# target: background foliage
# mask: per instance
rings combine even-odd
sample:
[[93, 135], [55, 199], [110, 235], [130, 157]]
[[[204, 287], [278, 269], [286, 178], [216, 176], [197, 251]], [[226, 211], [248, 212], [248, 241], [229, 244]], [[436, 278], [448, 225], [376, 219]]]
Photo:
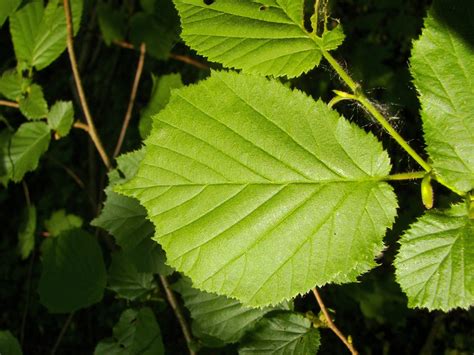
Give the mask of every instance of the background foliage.
[[[145, 211], [136, 201], [117, 194], [107, 185], [122, 182], [134, 173], [136, 154], [122, 156], [118, 163], [120, 171], [106, 172], [88, 136], [80, 129], [69, 129], [67, 123], [82, 116], [65, 47], [65, 23], [59, 21], [52, 31], [47, 25], [48, 17], [44, 15], [35, 23], [36, 36], [59, 41], [50, 45], [47, 60], [38, 61], [35, 53], [42, 52], [41, 46], [28, 50], [12, 44], [22, 21], [9, 18], [0, 29], [0, 73], [4, 74], [19, 64], [22, 70], [35, 65], [34, 82], [42, 86], [43, 94], [34, 85], [18, 109], [1, 107], [0, 125], [18, 128], [27, 118], [34, 119], [48, 115], [48, 123], [63, 139], [50, 139], [49, 128], [41, 121], [30, 121], [21, 128], [31, 133], [23, 137], [36, 137], [34, 154], [47, 150], [35, 171], [25, 175], [24, 183], [10, 183], [7, 188], [0, 188], [2, 235], [0, 239], [0, 329], [12, 332], [0, 334], [0, 346], [14, 334], [25, 354], [50, 353], [69, 316], [63, 313], [86, 307], [73, 314], [56, 353], [72, 354], [109, 353], [125, 348], [130, 353], [139, 353], [141, 344], [148, 341], [154, 353], [161, 353], [162, 345], [152, 341], [161, 335], [166, 353], [181, 354], [187, 351], [181, 330], [155, 273], [170, 275], [172, 271], [157, 260], [163, 252], [146, 238], [154, 232], [151, 224], [144, 219]], [[127, 131], [122, 152], [138, 149], [150, 129], [150, 116], [163, 108], [169, 100], [169, 90], [209, 76], [206, 61], [179, 41], [179, 19], [170, 0], [84, 1], [81, 27], [75, 39], [75, 47], [87, 97], [106, 150], [113, 152], [127, 106], [139, 53], [113, 43], [121, 40], [137, 47], [143, 42], [147, 44], [147, 54], [130, 127]], [[335, 310], [336, 321], [345, 334], [351, 334], [360, 352], [370, 354], [471, 354], [474, 350], [474, 314], [470, 311], [433, 312], [407, 308], [407, 300], [394, 279], [393, 261], [398, 248], [397, 239], [410, 223], [424, 212], [417, 184], [401, 182], [394, 185], [399, 199], [399, 218], [384, 240], [388, 248], [378, 261], [382, 265], [362, 276], [359, 283], [325, 287], [321, 292], [328, 306]], [[419, 36], [430, 0], [335, 0], [329, 2], [332, 17], [343, 23], [346, 39], [337, 53], [351, 73], [382, 106], [399, 132], [421, 151], [423, 146], [419, 105], [407, 66], [413, 40]], [[194, 292], [183, 278], [174, 286], [183, 301], [188, 319], [193, 318], [192, 330], [203, 353], [236, 353], [237, 346], [223, 344], [240, 338], [249, 324], [265, 331], [279, 326], [279, 322], [290, 321], [303, 336], [311, 330], [306, 319], [286, 312], [293, 308], [299, 312], [319, 311], [312, 295], [296, 298], [294, 306], [285, 305], [269, 310], [249, 311], [224, 299], [212, 300], [213, 295]], [[344, 116], [373, 132], [389, 151], [396, 171], [410, 171], [417, 165], [395, 148], [395, 144], [355, 105], [347, 104], [337, 108]], [[332, 71], [323, 63], [321, 67], [287, 83], [328, 102], [339, 85]], [[98, 263], [93, 265], [75, 265], [55, 257], [68, 238], [79, 243], [64, 253], [97, 255]], [[320, 354], [343, 353], [347, 351], [331, 332], [322, 329]], [[224, 318], [232, 320], [231, 329], [219, 328], [205, 329], [214, 321], [204, 317], [213, 307], [228, 309]], [[47, 305], [57, 303], [48, 283], [61, 282], [67, 292], [62, 310]], [[87, 292], [87, 284], [91, 282], [108, 286], [103, 295], [93, 293], [76, 300], [77, 292]], [[449, 206], [451, 200], [448, 191], [436, 185], [437, 206]], [[52, 265], [64, 265], [61, 273], [48, 276], [43, 271]], [[72, 272], [84, 277], [84, 284], [66, 283]], [[259, 339], [250, 333], [242, 352], [258, 343]], [[122, 225], [113, 222], [131, 211], [133, 219]], [[20, 156], [18, 165], [29, 171], [37, 164], [29, 159], [22, 165]], [[105, 199], [112, 215], [103, 214], [96, 219]], [[143, 239], [127, 245], [127, 235], [143, 235]], [[0, 86], [3, 98], [16, 100], [19, 95], [5, 95], [6, 89]], [[195, 58], [203, 66], [197, 67], [181, 59]], [[10, 178], [16, 182], [22, 179], [17, 169]], [[110, 251], [110, 244], [121, 246], [122, 252]], [[0, 136], [0, 147], [7, 141], [5, 136]], [[78, 233], [87, 234], [77, 242]], [[12, 1], [12, 9], [21, 1]], [[178, 281], [176, 273], [169, 280]], [[209, 346], [222, 346], [218, 351]], [[41, 6], [36, 2], [25, 6]], [[46, 101], [51, 109], [47, 115]], [[83, 225], [83, 231], [73, 230]]]

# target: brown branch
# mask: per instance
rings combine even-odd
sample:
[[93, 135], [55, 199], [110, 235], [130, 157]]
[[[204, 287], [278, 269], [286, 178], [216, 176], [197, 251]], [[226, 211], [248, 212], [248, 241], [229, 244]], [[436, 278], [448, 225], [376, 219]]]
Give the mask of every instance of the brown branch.
[[336, 335], [346, 346], [353, 355], [358, 355], [358, 353], [351, 342], [348, 340], [336, 326], [332, 320], [331, 317], [316, 288], [313, 288], [312, 291], [322, 312], [323, 313], [326, 320], [328, 326]]
[[15, 108], [19, 108], [19, 104], [16, 102], [4, 100], [0, 100], [0, 106], [3, 106]]
[[58, 349], [64, 335], [71, 322], [74, 315], [74, 312], [73, 312], [69, 314], [61, 330], [51, 352], [51, 355], [54, 355]]
[[[171, 53], [169, 57], [172, 59], [188, 64], [200, 69], [207, 70], [209, 69], [209, 66], [203, 63], [188, 56], [184, 55], [177, 54]], [[133, 44], [124, 41], [120, 41], [116, 40], [117, 41], [113, 41], [114, 44], [120, 47], [127, 49], [134, 50], [135, 48]]]
[[73, 37], [73, 28], [71, 12], [69, 0], [63, 0], [67, 29], [67, 47], [76, 86], [83, 111], [89, 128], [88, 132], [107, 169], [111, 170], [112, 166], [111, 163], [99, 137], [96, 130], [93, 119], [91, 115], [85, 94], [83, 88], [82, 83], [77, 64], [76, 55], [75, 56]]
[[170, 56], [170, 58], [193, 66], [200, 69], [207, 70], [209, 69], [209, 66], [194, 59], [188, 56], [171, 53]]
[[114, 40], [113, 43], [118, 46], [124, 48], [133, 50], [134, 49], [135, 49], [134, 45], [130, 43], [124, 41]]
[[183, 313], [177, 300], [176, 299], [174, 294], [170, 286], [166, 277], [161, 275], [159, 275], [162, 284], [166, 294], [167, 299], [171, 306], [180, 325], [185, 338], [190, 355], [196, 355], [196, 352], [193, 350], [192, 345], [193, 339], [190, 330]]
[[146, 46], [143, 42], [140, 47], [140, 55], [133, 84], [127, 109], [122, 126], [119, 137], [117, 141], [115, 149], [113, 155], [114, 158], [118, 155], [121, 149], [126, 132], [127, 131], [132, 114], [133, 109], [139, 84], [143, 69], [146, 51]]
[[89, 127], [88, 125], [81, 122], [75, 122], [73, 125], [73, 127], [79, 129], [83, 130], [88, 133], [89, 133]]

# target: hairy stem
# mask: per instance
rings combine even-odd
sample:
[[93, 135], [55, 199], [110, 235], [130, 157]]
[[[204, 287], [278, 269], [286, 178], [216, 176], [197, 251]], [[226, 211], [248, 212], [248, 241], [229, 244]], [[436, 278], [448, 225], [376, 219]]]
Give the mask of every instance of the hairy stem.
[[386, 180], [391, 181], [398, 181], [409, 180], [422, 179], [428, 174], [424, 171], [419, 171], [421, 172], [415, 172], [401, 173], [389, 175]]
[[358, 355], [357, 351], [354, 347], [352, 343], [348, 340], [336, 326], [332, 320], [326, 307], [322, 300], [321, 295], [320, 297], [319, 293], [316, 288], [313, 288], [312, 291], [323, 314], [326, 320], [328, 326], [345, 345], [353, 355]]
[[112, 167], [111, 163], [99, 137], [96, 130], [93, 119], [90, 112], [86, 97], [84, 92], [82, 83], [77, 64], [76, 55], [75, 56], [73, 37], [73, 30], [71, 10], [69, 0], [63, 0], [67, 29], [67, 47], [76, 86], [82, 108], [89, 128], [88, 132], [97, 150], [107, 169], [110, 170]]
[[114, 158], [119, 154], [121, 149], [126, 132], [127, 131], [132, 114], [138, 88], [143, 70], [144, 63], [146, 51], [146, 46], [143, 42], [140, 47], [140, 55], [137, 67], [133, 84], [129, 101], [126, 113], [124, 119], [120, 134], [115, 147], [113, 155]]
[[[362, 105], [382, 126], [411, 157], [427, 172], [431, 172], [432, 168], [430, 164], [424, 160], [390, 124], [380, 111], [375, 106], [365, 95], [361, 90], [360, 85], [355, 82], [332, 56], [329, 52], [323, 50], [323, 56], [337, 73], [344, 82], [351, 90], [354, 94], [354, 99]], [[449, 184], [442, 178], [440, 176], [434, 175], [434, 179], [455, 193], [461, 196], [465, 196], [465, 193], [458, 190]], [[333, 102], [334, 106], [337, 102]]]
[[193, 340], [192, 337], [191, 332], [188, 325], [184, 315], [178, 302], [172, 290], [166, 277], [161, 275], [159, 275], [162, 284], [166, 294], [167, 299], [180, 325], [187, 344], [190, 355], [196, 355], [196, 352], [193, 350], [192, 345]]
[[361, 91], [359, 85], [353, 80], [333, 57], [329, 52], [323, 50], [323, 56], [329, 63], [348, 87], [349, 87], [354, 94], [355, 99], [379, 122], [382, 126], [413, 159], [419, 163], [422, 168], [429, 172], [433, 168], [420, 156], [409, 145], [390, 124], [380, 112], [365, 96]]

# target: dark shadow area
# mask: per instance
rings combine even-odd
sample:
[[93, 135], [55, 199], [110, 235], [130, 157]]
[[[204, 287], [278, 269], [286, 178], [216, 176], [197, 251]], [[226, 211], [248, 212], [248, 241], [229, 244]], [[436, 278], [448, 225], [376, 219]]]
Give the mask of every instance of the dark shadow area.
[[431, 12], [434, 17], [448, 27], [464, 40], [471, 48], [474, 48], [474, 1], [470, 0], [435, 0]]

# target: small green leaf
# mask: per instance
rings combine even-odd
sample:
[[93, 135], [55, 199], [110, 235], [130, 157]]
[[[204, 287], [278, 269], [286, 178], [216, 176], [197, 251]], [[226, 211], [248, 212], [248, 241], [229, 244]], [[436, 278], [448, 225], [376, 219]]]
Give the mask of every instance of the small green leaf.
[[311, 322], [302, 315], [295, 313], [281, 313], [263, 319], [259, 321], [256, 327], [244, 340], [239, 350], [239, 355], [256, 354], [267, 355], [265, 354], [294, 355], [299, 355], [316, 354], [320, 345], [320, 338], [319, 331], [313, 327]]
[[[49, 1], [45, 9], [42, 0], [35, 0], [22, 7], [10, 17], [10, 30], [12, 37], [15, 53], [18, 61], [25, 63], [28, 68], [34, 67], [38, 70], [43, 69], [53, 62], [66, 48], [66, 38], [67, 34], [66, 23], [63, 6], [61, 1]], [[71, 9], [73, 17], [73, 24], [74, 34], [78, 31], [82, 14], [83, 0], [71, 0]]]
[[37, 216], [35, 205], [31, 205], [26, 208], [23, 212], [22, 219], [20, 223], [20, 229], [18, 233], [19, 247], [20, 254], [22, 259], [28, 258], [34, 248], [35, 242], [35, 232], [36, 228]]
[[114, 41], [119, 41], [123, 40], [125, 36], [126, 26], [126, 17], [120, 10], [109, 4], [105, 3], [99, 3], [98, 8], [97, 6], [98, 21], [101, 33], [105, 43], [109, 45]]
[[397, 280], [408, 297], [408, 303], [410, 307], [422, 307], [431, 310], [438, 309], [448, 311], [457, 307], [467, 309], [474, 304], [474, 221], [469, 216], [466, 204], [456, 205], [445, 211], [430, 211], [420, 218], [400, 240], [401, 247], [395, 261]]
[[232, 0], [225, 0], [213, 1], [210, 5], [201, 0], [174, 0], [181, 18], [182, 30], [181, 36], [188, 45], [199, 53], [230, 68], [242, 69], [247, 72], [266, 75], [296, 77], [310, 70], [319, 64], [324, 51], [335, 49], [342, 41], [344, 37], [340, 27], [333, 31], [326, 33], [324, 39], [306, 31], [304, 26], [303, 13], [304, 1], [300, 0], [252, 1]]
[[20, 4], [22, 0], [3, 0], [5, 1], [0, 1], [0, 28], [2, 27], [8, 16], [10, 16], [17, 8]]
[[17, 182], [21, 181], [23, 177], [28, 171], [32, 171], [37, 168], [40, 157], [48, 148], [50, 140], [50, 131], [47, 125], [43, 122], [28, 122], [21, 125], [17, 131], [8, 139], [3, 139], [0, 143], [0, 172], [4, 174], [0, 179], [5, 184], [10, 180]]
[[62, 233], [68, 231], [72, 229], [81, 228], [83, 224], [82, 218], [76, 215], [72, 214], [66, 214], [65, 210], [61, 209], [53, 212], [48, 220], [45, 221], [44, 224], [51, 237], [57, 237]]
[[19, 108], [22, 114], [29, 119], [38, 119], [45, 118], [48, 114], [48, 106], [43, 94], [43, 90], [40, 86], [36, 84], [32, 84], [29, 88], [25, 96], [20, 98], [19, 103]]
[[67, 136], [72, 126], [74, 118], [74, 109], [71, 101], [65, 102], [61, 101], [57, 101], [51, 108], [47, 116], [48, 124], [51, 129], [57, 132], [59, 136], [63, 137]]
[[11, 355], [21, 355], [23, 354], [19, 343], [17, 339], [13, 336], [11, 332], [7, 330], [3, 331], [0, 331], [0, 354]]
[[158, 59], [163, 60], [167, 60], [173, 46], [179, 38], [179, 20], [172, 2], [168, 0], [158, 0], [155, 4], [155, 13], [143, 12], [138, 12], [130, 19], [130, 39], [135, 46], [139, 47], [141, 43], [146, 43], [147, 53]]
[[51, 313], [66, 313], [90, 306], [101, 301], [106, 284], [106, 271], [101, 250], [96, 238], [78, 228], [63, 233], [57, 238], [49, 238], [44, 241], [43, 246], [42, 271], [39, 283], [40, 302], [47, 307]]
[[8, 70], [4, 72], [0, 78], [0, 94], [7, 98], [7, 99], [15, 101], [19, 101], [22, 96], [23, 86], [25, 81], [18, 72], [14, 69]]
[[108, 271], [108, 288], [117, 293], [118, 296], [129, 300], [134, 300], [147, 294], [153, 289], [155, 285], [153, 275], [150, 273], [140, 273], [132, 262], [121, 252], [117, 252], [112, 255], [112, 260], [111, 265]]
[[[162, 275], [168, 275], [174, 271], [165, 264], [166, 260], [165, 254], [160, 245], [150, 239], [154, 233], [154, 228], [151, 222], [146, 219], [146, 211], [139, 203], [136, 199], [119, 195], [111, 190], [111, 187], [120, 182], [126, 181], [135, 175], [139, 163], [143, 158], [144, 154], [144, 150], [122, 155], [117, 158], [119, 168], [109, 173], [109, 186], [106, 190], [107, 198], [100, 215], [90, 223], [94, 226], [102, 228], [114, 236], [117, 243], [122, 249], [127, 256], [134, 264], [139, 272], [143, 272], [158, 273]], [[118, 169], [122, 172], [124, 179], [118, 175]]]
[[181, 88], [183, 85], [181, 76], [178, 72], [177, 74], [171, 74], [165, 75], [159, 78], [152, 76], [153, 82], [153, 86], [150, 99], [147, 105], [141, 113], [139, 124], [139, 130], [140, 134], [143, 139], [147, 137], [151, 131], [152, 127], [152, 116], [156, 114], [164, 108], [169, 101], [172, 89]]
[[125, 184], [115, 187], [117, 191], [139, 199], [155, 227], [155, 239], [166, 252], [169, 265], [189, 276], [198, 289], [239, 299], [244, 305], [261, 306], [276, 304], [309, 290], [316, 285], [355, 281], [358, 276], [376, 265], [374, 258], [383, 250], [382, 237], [393, 222], [396, 211], [396, 198], [390, 186], [381, 180], [391, 171], [387, 154], [375, 137], [348, 122], [321, 102], [315, 102], [300, 91], [292, 91], [275, 80], [234, 73], [214, 72], [210, 78], [195, 85], [173, 91], [169, 104], [154, 119], [153, 131], [146, 141], [146, 154], [136, 175]]
[[122, 313], [119, 321], [113, 329], [113, 337], [102, 341], [98, 344], [93, 355], [111, 355], [109, 354], [136, 355], [145, 354], [162, 355], [165, 353], [160, 329], [153, 313], [150, 308], [143, 308], [138, 311], [132, 309], [128, 309]]
[[191, 282], [187, 278], [182, 278], [172, 287], [180, 293], [185, 303], [186, 308], [190, 311], [193, 322], [193, 329], [196, 329], [198, 333], [214, 337], [226, 343], [234, 343], [240, 340], [244, 334], [255, 326], [256, 322], [269, 312], [279, 308], [252, 308], [246, 307], [237, 301], [229, 298], [197, 290], [191, 286]]
[[410, 62], [415, 85], [419, 93], [422, 110], [423, 128], [428, 152], [432, 161], [435, 171], [440, 175], [450, 184], [462, 192], [467, 192], [474, 189], [474, 120], [472, 116], [474, 109], [474, 49], [471, 43], [445, 22], [447, 18], [461, 26], [465, 25], [465, 31], [471, 35], [472, 31], [471, 17], [474, 10], [474, 2], [466, 2], [461, 6], [453, 6], [452, 1], [436, 1], [425, 21], [425, 27], [419, 40], [415, 41]]

